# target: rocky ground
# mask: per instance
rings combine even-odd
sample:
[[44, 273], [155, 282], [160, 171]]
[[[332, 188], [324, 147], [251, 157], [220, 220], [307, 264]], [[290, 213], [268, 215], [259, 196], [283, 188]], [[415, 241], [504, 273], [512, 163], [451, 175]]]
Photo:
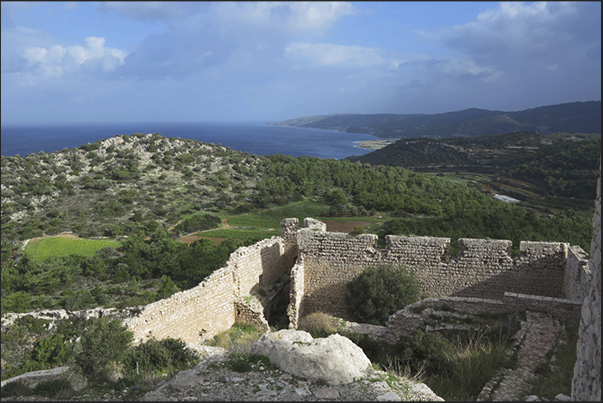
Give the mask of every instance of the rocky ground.
[[142, 396], [139, 400], [146, 401], [270, 401], [306, 401], [329, 400], [362, 401], [398, 401], [402, 400], [443, 401], [424, 385], [400, 378], [394, 379], [385, 372], [369, 370], [366, 376], [351, 383], [338, 385], [331, 385], [321, 381], [312, 381], [291, 375], [273, 366], [260, 363], [253, 365], [253, 370], [246, 372], [237, 372], [230, 369], [225, 363], [226, 358], [222, 354], [205, 359], [193, 369], [181, 372], [173, 378], [158, 385], [157, 389]]
[[[150, 379], [144, 384], [103, 392], [77, 393], [73, 396], [63, 396], [60, 400], [89, 401], [121, 401], [125, 400], [152, 401], [303, 401], [330, 400], [363, 401], [443, 401], [425, 385], [394, 374], [374, 369], [360, 348], [344, 337], [335, 334], [323, 339], [313, 339], [307, 332], [285, 330], [267, 334], [259, 341], [241, 351], [198, 345], [196, 349], [202, 357], [201, 362], [192, 369], [179, 372], [173, 378], [162, 380]], [[28, 373], [23, 379], [26, 383], [39, 382], [47, 375]], [[52, 400], [36, 396], [23, 396], [1, 400], [28, 401]]]

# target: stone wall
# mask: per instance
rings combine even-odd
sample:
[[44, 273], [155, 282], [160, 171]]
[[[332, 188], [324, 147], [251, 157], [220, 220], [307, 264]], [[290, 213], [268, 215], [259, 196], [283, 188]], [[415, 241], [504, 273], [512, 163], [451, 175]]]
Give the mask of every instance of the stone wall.
[[577, 246], [572, 246], [569, 251], [565, 274], [564, 273], [563, 290], [563, 297], [565, 298], [582, 302], [585, 296], [587, 286], [590, 280], [590, 273], [588, 257], [585, 251], [581, 248]]
[[574, 376], [572, 386], [572, 400], [579, 401], [601, 401], [601, 161], [600, 164], [600, 172], [597, 185], [597, 194], [595, 202], [595, 213], [593, 217], [593, 239], [591, 245], [591, 258], [589, 262], [590, 278], [582, 307], [581, 320], [579, 330], [579, 339], [577, 345], [577, 359], [574, 369]]
[[202, 338], [209, 339], [216, 334], [230, 328], [240, 316], [242, 321], [256, 321], [264, 323], [257, 313], [257, 307], [244, 303], [241, 298], [272, 284], [292, 268], [294, 256], [286, 247], [285, 241], [280, 237], [272, 237], [248, 247], [242, 247], [233, 252], [224, 267], [214, 272], [196, 287], [175, 294], [170, 297], [145, 306], [138, 315], [126, 320], [126, 324], [130, 330], [134, 331], [136, 343], [152, 338], [161, 339], [168, 337], [180, 338], [189, 343], [198, 343]]
[[345, 306], [346, 285], [367, 267], [381, 263], [401, 264], [414, 273], [421, 286], [421, 293], [428, 297], [452, 296], [497, 299], [503, 299], [505, 292], [562, 298], [569, 244], [556, 242], [520, 242], [520, 255], [515, 257], [511, 255], [512, 241], [483, 239], [459, 239], [459, 254], [454, 256], [449, 254], [450, 238], [403, 236], [386, 236], [386, 248], [377, 248], [377, 235], [369, 234], [354, 236], [343, 233], [328, 233], [319, 227], [298, 229], [297, 234], [299, 259], [292, 280], [296, 285], [291, 291], [291, 300], [295, 299], [295, 306], [290, 306], [289, 315], [291, 323], [305, 314], [320, 311], [346, 319], [351, 319]]

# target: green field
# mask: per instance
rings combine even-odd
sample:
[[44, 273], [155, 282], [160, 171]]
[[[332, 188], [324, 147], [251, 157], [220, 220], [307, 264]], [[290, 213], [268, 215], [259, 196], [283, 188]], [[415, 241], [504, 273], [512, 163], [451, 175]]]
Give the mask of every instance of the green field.
[[228, 225], [235, 228], [220, 228], [213, 230], [209, 230], [193, 234], [197, 236], [235, 239], [239, 240], [247, 238], [256, 239], [262, 239], [280, 235], [281, 231], [280, 226], [281, 221], [285, 218], [298, 218], [300, 226], [303, 226], [304, 219], [308, 217], [314, 218], [323, 221], [337, 221], [343, 223], [359, 221], [367, 221], [372, 225], [365, 229], [369, 232], [375, 231], [378, 226], [384, 222], [386, 218], [382, 217], [368, 217], [363, 216], [355, 217], [326, 217], [321, 215], [331, 207], [326, 204], [310, 200], [305, 200], [292, 203], [286, 205], [243, 214], [230, 216], [228, 215], [221, 216], [226, 220]]
[[54, 256], [61, 257], [67, 256], [73, 254], [88, 257], [94, 256], [96, 251], [106, 247], [110, 247], [117, 248], [121, 247], [121, 242], [114, 240], [100, 240], [78, 239], [73, 239], [61, 237], [50, 237], [41, 239], [30, 241], [25, 248], [25, 252], [36, 262], [40, 262]]
[[220, 238], [240, 240], [248, 238], [256, 240], [257, 239], [262, 239], [269, 238], [273, 236], [280, 236], [280, 230], [258, 230], [236, 229], [218, 229], [216, 230], [200, 232], [193, 235], [203, 237]]
[[228, 219], [228, 224], [234, 227], [257, 229], [276, 229], [280, 234], [280, 222], [285, 218], [298, 218], [302, 225], [304, 218], [309, 217], [317, 218], [325, 211], [331, 207], [323, 203], [316, 202], [309, 200], [304, 200], [282, 206], [245, 214], [233, 216]]

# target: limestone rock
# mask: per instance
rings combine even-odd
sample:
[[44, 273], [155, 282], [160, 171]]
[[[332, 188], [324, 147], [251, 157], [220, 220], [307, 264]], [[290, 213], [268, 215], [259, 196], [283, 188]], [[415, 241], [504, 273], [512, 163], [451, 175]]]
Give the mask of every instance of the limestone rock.
[[332, 385], [336, 385], [349, 383], [364, 375], [366, 370], [370, 365], [370, 361], [361, 349], [347, 338], [337, 334], [333, 334], [326, 338], [313, 339], [309, 333], [303, 331], [287, 330], [282, 330], [277, 332], [267, 334], [251, 346], [250, 353], [268, 356], [271, 362], [283, 371], [311, 380], [322, 380]]

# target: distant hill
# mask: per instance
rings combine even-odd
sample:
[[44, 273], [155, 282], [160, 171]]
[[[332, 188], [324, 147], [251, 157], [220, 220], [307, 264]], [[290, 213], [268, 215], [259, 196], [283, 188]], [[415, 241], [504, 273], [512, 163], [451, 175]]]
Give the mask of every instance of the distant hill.
[[398, 166], [420, 172], [472, 172], [496, 176], [488, 186], [493, 187], [504, 178], [523, 182], [524, 187], [529, 184], [530, 191], [544, 196], [567, 197], [592, 200], [596, 196], [594, 192], [600, 158], [601, 134], [578, 134], [558, 133], [543, 135], [533, 132], [513, 132], [499, 135], [432, 139], [428, 138], [403, 138], [385, 147], [362, 156], [347, 157], [348, 161], [381, 165]]
[[292, 126], [336, 130], [351, 133], [365, 133], [384, 138], [425, 137], [437, 138], [454, 137], [466, 137], [501, 134], [517, 131], [533, 131], [543, 134], [558, 132], [577, 133], [601, 133], [601, 101], [587, 101], [545, 106], [514, 112], [494, 111], [472, 108], [460, 111], [434, 114], [337, 114], [301, 117], [271, 124], [279, 126]]

